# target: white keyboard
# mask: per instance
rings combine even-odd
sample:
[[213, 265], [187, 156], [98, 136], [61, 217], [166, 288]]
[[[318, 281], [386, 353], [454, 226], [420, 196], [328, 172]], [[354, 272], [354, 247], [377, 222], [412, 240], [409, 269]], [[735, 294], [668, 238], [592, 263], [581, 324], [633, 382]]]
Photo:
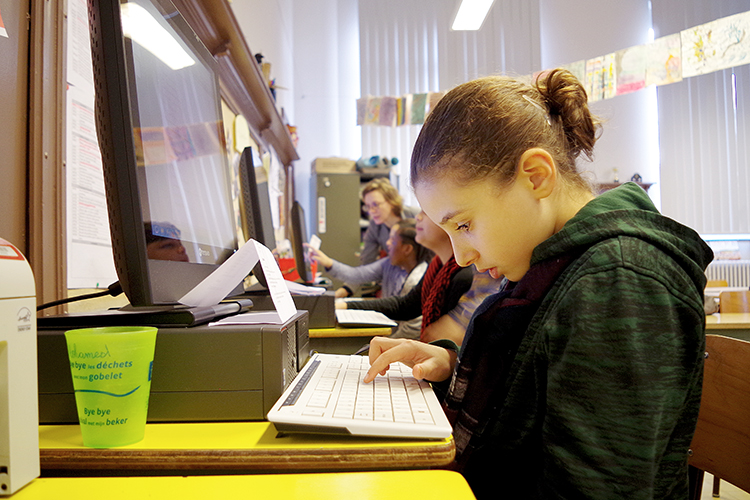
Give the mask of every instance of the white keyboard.
[[400, 363], [393, 363], [385, 376], [378, 375], [373, 382], [366, 384], [361, 380], [369, 368], [369, 360], [366, 356], [319, 354], [313, 356], [269, 412], [268, 420], [274, 423], [278, 431], [297, 432], [317, 432], [359, 435], [422, 438], [446, 438], [451, 434], [452, 429], [429, 383], [417, 380], [412, 376], [410, 368]]

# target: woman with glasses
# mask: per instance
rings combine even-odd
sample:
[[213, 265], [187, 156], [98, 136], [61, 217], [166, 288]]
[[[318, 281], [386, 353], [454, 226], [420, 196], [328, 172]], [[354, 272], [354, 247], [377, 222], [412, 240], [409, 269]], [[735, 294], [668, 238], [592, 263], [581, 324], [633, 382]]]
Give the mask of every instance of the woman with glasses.
[[363, 237], [364, 245], [360, 255], [360, 263], [364, 265], [371, 263], [387, 255], [387, 242], [390, 236], [390, 231], [393, 225], [405, 217], [414, 217], [417, 211], [403, 205], [403, 199], [397, 190], [387, 178], [378, 178], [372, 180], [363, 188], [361, 196], [370, 218], [370, 223]]

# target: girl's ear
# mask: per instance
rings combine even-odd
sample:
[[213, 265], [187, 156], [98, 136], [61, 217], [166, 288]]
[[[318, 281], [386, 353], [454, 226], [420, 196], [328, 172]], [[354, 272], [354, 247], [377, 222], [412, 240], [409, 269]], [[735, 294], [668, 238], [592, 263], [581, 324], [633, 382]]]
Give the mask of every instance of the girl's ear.
[[550, 154], [545, 150], [541, 148], [531, 148], [523, 153], [519, 161], [519, 166], [517, 170], [517, 181], [522, 181], [530, 190], [535, 198], [540, 199], [548, 197], [552, 192], [558, 180], [558, 172], [554, 161]]

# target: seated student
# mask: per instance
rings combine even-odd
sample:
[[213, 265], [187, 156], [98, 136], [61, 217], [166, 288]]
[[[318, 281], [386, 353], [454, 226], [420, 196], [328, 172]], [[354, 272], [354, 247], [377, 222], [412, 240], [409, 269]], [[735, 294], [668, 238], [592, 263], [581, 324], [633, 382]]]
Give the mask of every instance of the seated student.
[[[328, 275], [355, 287], [366, 282], [377, 281], [381, 283], [382, 297], [387, 297], [405, 294], [418, 283], [427, 268], [427, 263], [432, 257], [432, 252], [415, 241], [416, 232], [414, 219], [403, 219], [391, 227], [391, 235], [387, 242], [388, 257], [380, 259], [372, 263], [355, 267], [344, 264], [329, 257], [319, 249], [315, 249], [305, 244], [310, 252], [310, 257], [323, 267]], [[351, 294], [342, 288], [336, 290], [336, 297], [345, 297]]]
[[427, 342], [436, 338], [451, 338], [458, 342], [462, 339], [465, 331], [455, 327], [453, 319], [441, 319], [458, 305], [461, 298], [471, 287], [474, 280], [474, 271], [470, 268], [462, 268], [456, 264], [449, 238], [445, 232], [434, 224], [424, 213], [417, 214], [417, 241], [436, 253], [419, 284], [409, 293], [404, 296], [385, 298], [356, 302], [343, 303], [343, 308], [376, 310], [382, 312], [392, 319], [402, 321], [422, 317], [419, 339]]
[[463, 473], [478, 499], [498, 497], [544, 499], [683, 499], [688, 497], [688, 454], [700, 406], [705, 336], [705, 319], [702, 296], [712, 252], [696, 232], [660, 214], [642, 189], [630, 182], [596, 197], [575, 166], [579, 155], [591, 157], [599, 125], [590, 112], [584, 87], [567, 70], [552, 70], [530, 84], [505, 77], [486, 77], [460, 85], [446, 94], [428, 116], [413, 149], [411, 181], [423, 210], [450, 234], [457, 262], [509, 278], [505, 289], [484, 301], [475, 314], [458, 355], [446, 342], [439, 346], [399, 339], [375, 338], [370, 344], [367, 383], [397, 360], [412, 366], [414, 377], [451, 385], [444, 403], [456, 445], [455, 469]]
[[416, 211], [410, 207], [404, 207], [402, 198], [398, 191], [387, 178], [376, 178], [367, 183], [363, 189], [361, 195], [364, 206], [370, 217], [370, 222], [363, 238], [363, 248], [360, 254], [360, 264], [369, 264], [383, 257], [388, 253], [386, 243], [390, 235], [390, 230], [392, 226], [403, 218], [416, 216]]
[[463, 338], [475, 311], [487, 297], [497, 292], [502, 288], [505, 278], [493, 278], [489, 272], [478, 272], [475, 268], [471, 286], [461, 297], [455, 307], [426, 328], [422, 339], [425, 343], [441, 339], [450, 339], [458, 344]]

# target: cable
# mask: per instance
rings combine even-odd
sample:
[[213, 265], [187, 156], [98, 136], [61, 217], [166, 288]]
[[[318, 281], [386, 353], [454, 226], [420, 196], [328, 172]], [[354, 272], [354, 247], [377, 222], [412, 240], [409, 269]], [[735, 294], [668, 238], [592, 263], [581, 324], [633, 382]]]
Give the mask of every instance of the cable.
[[107, 290], [99, 292], [61, 299], [37, 306], [37, 312], [47, 308], [72, 302], [109, 295], [115, 297], [121, 294], [123, 290], [118, 280], [107, 287]]

